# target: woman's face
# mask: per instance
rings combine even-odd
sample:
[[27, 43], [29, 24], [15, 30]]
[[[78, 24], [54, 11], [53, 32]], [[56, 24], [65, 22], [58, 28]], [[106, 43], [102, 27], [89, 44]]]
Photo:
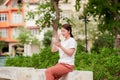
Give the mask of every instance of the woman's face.
[[62, 36], [66, 38], [70, 35], [70, 31], [67, 30], [63, 28], [61, 28], [61, 32]]

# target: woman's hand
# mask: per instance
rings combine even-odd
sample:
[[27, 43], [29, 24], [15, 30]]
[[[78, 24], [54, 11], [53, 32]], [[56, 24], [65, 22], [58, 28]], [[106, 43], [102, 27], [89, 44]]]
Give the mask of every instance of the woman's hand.
[[61, 47], [61, 43], [60, 42], [56, 42], [55, 45], [60, 48]]
[[68, 56], [72, 56], [75, 50], [75, 48], [66, 49], [62, 46], [60, 42], [56, 42], [55, 45], [64, 51], [64, 53], [68, 55]]
[[54, 35], [53, 39], [52, 37], [52, 41], [51, 48], [52, 46], [51, 51], [52, 52], [57, 52], [58, 50], [58, 48], [56, 44], [58, 43], [58, 35]]

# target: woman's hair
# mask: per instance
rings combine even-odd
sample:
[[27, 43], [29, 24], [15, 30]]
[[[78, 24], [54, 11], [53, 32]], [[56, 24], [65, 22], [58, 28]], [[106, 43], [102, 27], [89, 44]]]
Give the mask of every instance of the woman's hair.
[[72, 33], [72, 29], [70, 24], [65, 24], [61, 26], [63, 27], [62, 28], [66, 29], [66, 30], [70, 31], [70, 36], [73, 37]]

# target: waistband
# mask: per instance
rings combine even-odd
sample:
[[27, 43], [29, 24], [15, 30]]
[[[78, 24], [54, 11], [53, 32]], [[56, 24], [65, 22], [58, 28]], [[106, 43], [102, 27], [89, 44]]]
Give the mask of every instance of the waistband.
[[73, 68], [74, 70], [74, 65], [72, 65], [64, 63], [57, 63], [63, 65], [69, 68]]

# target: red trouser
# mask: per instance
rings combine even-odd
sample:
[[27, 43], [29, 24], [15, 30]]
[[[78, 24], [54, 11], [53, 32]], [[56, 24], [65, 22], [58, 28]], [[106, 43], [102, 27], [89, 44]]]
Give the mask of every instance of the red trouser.
[[49, 68], [45, 71], [46, 76], [46, 80], [57, 80], [62, 76], [68, 73], [69, 72], [73, 71], [74, 67], [74, 66], [67, 64], [63, 63], [60, 63], [56, 64], [56, 65]]

